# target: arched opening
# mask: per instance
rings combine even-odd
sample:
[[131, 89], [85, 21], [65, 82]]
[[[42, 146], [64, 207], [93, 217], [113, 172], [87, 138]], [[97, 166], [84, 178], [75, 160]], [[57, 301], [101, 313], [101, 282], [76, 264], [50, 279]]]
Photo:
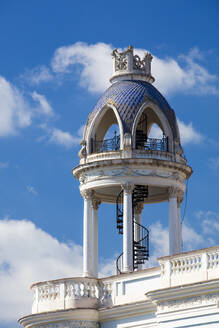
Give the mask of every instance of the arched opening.
[[99, 118], [97, 118], [96, 129], [94, 126], [93, 133], [91, 139], [91, 153], [105, 152], [112, 151], [118, 151], [120, 148], [120, 127], [116, 116], [113, 109], [111, 108], [107, 108]]
[[165, 134], [163, 126], [160, 119], [159, 118], [153, 110], [149, 107], [145, 109], [144, 110], [139, 117], [138, 122], [136, 127], [135, 138], [135, 147], [136, 149], [145, 150], [151, 150], [168, 151], [168, 139], [166, 135]]

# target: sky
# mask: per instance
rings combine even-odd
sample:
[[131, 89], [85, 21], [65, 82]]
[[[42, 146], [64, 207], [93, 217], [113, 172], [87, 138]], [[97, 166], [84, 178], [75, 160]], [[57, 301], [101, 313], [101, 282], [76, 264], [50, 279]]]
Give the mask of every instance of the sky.
[[[123, 49], [130, 45], [135, 46], [135, 52], [140, 55], [147, 50], [153, 54], [152, 73], [156, 80], [154, 84], [165, 97], [175, 112], [178, 120], [183, 148], [189, 164], [194, 172], [188, 182], [188, 191], [181, 209], [183, 224], [183, 249], [188, 250], [219, 245], [219, 205], [218, 196], [219, 174], [218, 104], [219, 98], [219, 3], [215, 0], [184, 1], [180, 0], [152, 1], [92, 1], [54, 1], [2, 0], [0, 6], [0, 173], [0, 328], [17, 327], [16, 319], [31, 312], [32, 294], [28, 287], [34, 282], [81, 275], [82, 259], [83, 200], [78, 189], [79, 185], [72, 175], [72, 168], [78, 165], [78, 153], [84, 125], [97, 100], [108, 86], [112, 70], [111, 52], [115, 48]], [[116, 230], [115, 206], [102, 204], [99, 210], [99, 268], [100, 276], [113, 274], [115, 266], [114, 261], [122, 250], [122, 239]], [[168, 203], [144, 206], [143, 222], [150, 232], [150, 265], [156, 265], [156, 257], [168, 254]]]

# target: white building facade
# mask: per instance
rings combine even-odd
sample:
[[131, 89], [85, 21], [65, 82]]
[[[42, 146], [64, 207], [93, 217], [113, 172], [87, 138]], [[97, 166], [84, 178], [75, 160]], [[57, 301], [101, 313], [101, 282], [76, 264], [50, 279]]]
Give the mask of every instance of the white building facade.
[[[37, 283], [33, 285], [34, 299], [31, 315], [21, 318], [18, 322], [25, 328], [49, 328], [138, 327], [156, 327], [161, 328], [184, 327], [219, 327], [219, 246], [183, 253], [180, 208], [185, 188], [185, 182], [193, 172], [188, 165], [181, 146], [178, 126], [174, 112], [165, 99], [153, 85], [154, 79], [151, 73], [151, 54], [146, 53], [143, 59], [135, 54], [131, 46], [125, 51], [120, 53], [115, 49], [112, 54], [114, 67], [111, 85], [99, 100], [87, 121], [82, 142], [82, 148], [79, 153], [80, 161], [79, 165], [73, 169], [73, 174], [80, 182], [80, 191], [84, 200], [83, 261], [83, 277]], [[98, 208], [106, 203], [113, 203], [116, 207], [118, 232], [123, 237], [123, 251], [116, 261], [117, 275], [100, 279], [98, 275]], [[159, 203], [165, 201], [169, 202], [169, 254], [165, 257], [158, 259], [159, 266], [146, 269], [141, 269], [149, 257], [149, 230], [142, 225], [141, 213], [144, 207], [152, 203]], [[154, 124], [161, 130], [162, 136], [158, 138], [151, 137], [150, 133]], [[108, 137], [111, 126], [116, 126], [118, 133]]]

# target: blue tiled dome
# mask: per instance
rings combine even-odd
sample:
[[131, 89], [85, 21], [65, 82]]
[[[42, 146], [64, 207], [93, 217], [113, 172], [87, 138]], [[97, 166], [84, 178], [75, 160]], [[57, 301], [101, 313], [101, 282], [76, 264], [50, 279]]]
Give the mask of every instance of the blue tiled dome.
[[112, 84], [104, 93], [98, 101], [92, 112], [89, 116], [88, 121], [88, 125], [89, 125], [98, 112], [108, 103], [113, 104], [116, 108], [123, 124], [124, 132], [131, 132], [132, 126], [135, 118], [142, 104], [147, 100], [149, 100], [159, 106], [167, 118], [172, 129], [174, 138], [178, 137], [177, 136], [177, 127], [175, 113], [170, 107], [168, 103], [159, 91], [151, 84], [147, 82], [135, 80], [125, 80]]

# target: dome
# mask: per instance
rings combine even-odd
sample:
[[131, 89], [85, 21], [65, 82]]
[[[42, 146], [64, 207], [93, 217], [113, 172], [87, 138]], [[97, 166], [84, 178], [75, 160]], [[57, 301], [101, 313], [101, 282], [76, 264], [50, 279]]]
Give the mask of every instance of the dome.
[[131, 133], [132, 127], [135, 119], [141, 107], [147, 100], [153, 103], [158, 106], [163, 113], [167, 119], [171, 128], [173, 135], [173, 139], [179, 138], [177, 124], [175, 114], [164, 97], [162, 95], [151, 83], [145, 81], [135, 80], [123, 80], [112, 84], [104, 93], [98, 101], [88, 118], [87, 127], [89, 127], [91, 123], [97, 114], [105, 105], [110, 104], [114, 105], [120, 117], [123, 127], [125, 133]]

